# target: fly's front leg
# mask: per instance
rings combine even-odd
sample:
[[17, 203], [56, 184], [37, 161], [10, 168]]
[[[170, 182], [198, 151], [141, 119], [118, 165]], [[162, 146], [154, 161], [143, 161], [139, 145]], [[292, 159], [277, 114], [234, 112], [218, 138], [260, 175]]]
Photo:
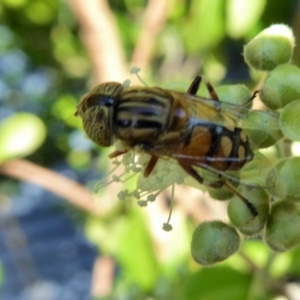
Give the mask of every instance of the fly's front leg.
[[121, 151], [117, 150], [115, 151], [110, 154], [109, 153], [109, 158], [115, 158], [128, 152], [128, 150]]

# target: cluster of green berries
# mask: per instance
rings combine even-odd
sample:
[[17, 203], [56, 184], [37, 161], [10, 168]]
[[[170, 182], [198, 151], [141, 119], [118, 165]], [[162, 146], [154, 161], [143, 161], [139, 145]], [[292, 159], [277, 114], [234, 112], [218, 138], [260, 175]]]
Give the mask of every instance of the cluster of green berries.
[[[257, 168], [261, 171], [263, 183], [253, 181], [248, 184], [241, 184], [238, 190], [255, 208], [257, 212], [256, 217], [238, 197], [232, 197], [228, 206], [228, 215], [232, 226], [220, 221], [205, 222], [198, 225], [193, 235], [191, 250], [194, 260], [203, 265], [210, 265], [224, 260], [233, 254], [239, 249], [241, 236], [262, 236], [266, 243], [273, 251], [280, 252], [286, 251], [300, 244], [300, 157], [281, 158], [266, 167], [258, 154], [258, 162], [246, 164], [244, 168], [249, 170]], [[290, 63], [292, 58], [295, 43], [293, 33], [287, 25], [274, 25], [261, 32], [244, 47], [244, 57], [246, 62], [252, 69], [266, 72], [266, 76], [259, 93], [260, 98], [269, 111], [250, 110], [242, 123], [242, 127], [246, 132], [254, 149], [257, 150], [281, 143], [283, 139], [294, 142], [300, 140], [300, 69]], [[240, 105], [252, 96], [246, 86], [238, 85], [236, 86], [223, 86], [216, 90], [219, 98], [226, 102], [237, 100], [236, 105]], [[218, 199], [229, 199], [231, 195], [223, 196], [222, 192], [208, 189], [212, 197]], [[243, 170], [240, 175], [242, 180]]]

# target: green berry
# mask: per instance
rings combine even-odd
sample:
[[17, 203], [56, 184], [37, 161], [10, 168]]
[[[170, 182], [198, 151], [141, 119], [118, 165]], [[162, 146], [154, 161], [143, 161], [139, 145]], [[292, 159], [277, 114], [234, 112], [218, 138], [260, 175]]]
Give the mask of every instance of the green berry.
[[295, 100], [300, 99], [300, 69], [293, 65], [288, 64], [284, 64], [277, 67], [272, 71], [268, 74], [262, 86], [261, 90], [260, 97], [263, 103], [268, 107], [272, 109], [277, 109], [282, 108], [289, 103]]
[[299, 179], [300, 177], [300, 157], [291, 157], [281, 161], [271, 168], [267, 173], [265, 181], [265, 185], [268, 189], [269, 193], [274, 196], [280, 198], [284, 198], [288, 197], [292, 201], [299, 201], [300, 191]]
[[[217, 188], [206, 185], [206, 189], [211, 197], [216, 200], [227, 200], [233, 197], [233, 193], [230, 191], [224, 186], [217, 187]], [[220, 181], [220, 179], [219, 175], [210, 171], [206, 170], [202, 170], [201, 172], [201, 176], [203, 177], [205, 182], [211, 183], [213, 184]], [[226, 174], [233, 179], [231, 184], [235, 187], [239, 187], [239, 180], [240, 172], [238, 171], [228, 171]]]
[[252, 149], [265, 148], [270, 146], [276, 143], [283, 136], [279, 126], [279, 114], [275, 112], [270, 112], [257, 110], [253, 110], [248, 113], [247, 118], [244, 119], [242, 123], [242, 127], [248, 135]]
[[[216, 200], [221, 200], [221, 201], [230, 199], [232, 198], [234, 194], [225, 186], [222, 186], [218, 188], [214, 188], [209, 186], [206, 186], [206, 189], [211, 197]], [[234, 171], [229, 171], [225, 174], [228, 174], [230, 179], [231, 176], [232, 178], [232, 180], [231, 185], [236, 188], [239, 186], [240, 172]]]
[[216, 88], [216, 92], [221, 102], [225, 104], [231, 104], [239, 106], [241, 106], [246, 103], [251, 99], [252, 95], [250, 91], [246, 86], [241, 84], [236, 84], [238, 85], [226, 85]]
[[227, 210], [229, 218], [232, 223], [239, 231], [245, 235], [257, 235], [263, 228], [268, 216], [269, 212], [269, 197], [267, 193], [264, 188], [257, 186], [242, 186], [238, 189], [244, 197], [254, 206], [258, 214], [258, 215], [254, 217], [250, 210], [240, 198], [236, 196], [230, 200]]
[[207, 186], [206, 188], [211, 198], [222, 201], [223, 200], [227, 200], [233, 197], [233, 193], [230, 191], [225, 187], [215, 188]]
[[239, 249], [240, 239], [238, 234], [234, 228], [220, 221], [214, 221], [210, 222], [204, 222], [198, 225], [193, 234], [191, 248], [192, 256], [196, 262], [203, 265], [208, 266], [226, 259], [233, 254]]
[[285, 137], [295, 141], [300, 141], [300, 100], [295, 100], [286, 105], [281, 113], [280, 118], [280, 127]]
[[293, 33], [289, 27], [285, 25], [277, 24], [278, 25], [273, 25], [266, 29], [261, 32], [244, 47], [244, 57], [247, 64], [251, 67], [257, 70], [269, 71], [273, 69], [278, 65], [290, 62], [293, 53], [293, 49], [295, 45]]
[[282, 200], [284, 201], [279, 201], [274, 204], [271, 209], [271, 212], [266, 224], [265, 239], [269, 247], [273, 250], [277, 252], [281, 252], [286, 251], [300, 244], [300, 233], [299, 229], [300, 225], [300, 205], [290, 201]]

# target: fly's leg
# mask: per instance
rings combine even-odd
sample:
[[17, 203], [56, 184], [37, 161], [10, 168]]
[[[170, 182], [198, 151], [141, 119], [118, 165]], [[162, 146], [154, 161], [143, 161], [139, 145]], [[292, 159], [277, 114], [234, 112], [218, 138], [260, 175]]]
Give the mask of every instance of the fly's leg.
[[[148, 177], [151, 173], [157, 162], [159, 158], [159, 157], [152, 155], [144, 171], [144, 177]], [[118, 151], [115, 151], [110, 154], [109, 153], [109, 158], [115, 158], [128, 152], [128, 150], [120, 151], [116, 150]]]
[[148, 163], [144, 171], [144, 177], [148, 177], [151, 173], [157, 162], [159, 158], [159, 157], [152, 155], [149, 162]]
[[258, 90], [256, 90], [251, 97], [251, 98], [244, 103], [243, 102], [242, 106], [246, 106], [254, 100], [254, 99], [257, 95], [258, 94], [261, 92]]
[[[191, 84], [187, 92], [187, 94], [194, 95], [196, 95], [200, 86], [202, 79], [202, 77], [197, 75]], [[212, 85], [207, 81], [203, 79], [211, 98], [210, 99], [214, 101], [215, 101], [215, 106], [218, 108], [220, 108], [220, 102], [216, 92], [215, 91]]]
[[231, 192], [242, 200], [249, 210], [253, 216], [254, 217], [255, 217], [259, 214], [258, 213], [256, 209], [252, 203], [251, 203], [240, 193], [228, 182], [224, 179], [213, 183], [208, 183], [204, 181], [204, 180], [193, 167], [181, 164], [180, 164], [183, 169], [191, 176], [201, 184], [202, 184], [215, 188], [219, 188], [223, 186], [224, 186]]
[[[215, 90], [211, 84], [200, 76], [196, 76], [192, 83], [191, 84], [187, 92], [187, 94], [194, 95], [196, 95], [203, 79], [211, 98], [211, 100], [213, 100], [217, 102], [221, 102], [220, 101]], [[243, 106], [247, 106], [250, 102], [252, 102], [257, 95], [260, 91], [258, 90], [256, 90], [248, 101], [243, 104]]]
[[196, 76], [192, 83], [191, 84], [187, 92], [187, 94], [194, 95], [196, 95], [200, 86], [202, 80], [201, 76]]
[[210, 95], [211, 99], [217, 102], [219, 102], [219, 99], [216, 92], [215, 91], [213, 87], [209, 82], [204, 80], [204, 82], [207, 88]]
[[192, 166], [188, 165], [181, 164], [179, 161], [180, 166], [184, 169], [184, 171], [187, 173], [191, 176], [201, 184], [209, 186], [215, 188], [219, 188], [223, 186], [223, 182], [222, 180], [212, 183], [205, 182], [204, 180], [199, 174]]
[[128, 152], [128, 150], [122, 151], [117, 151], [119, 150], [115, 151], [110, 154], [109, 153], [109, 158], [115, 158]]
[[255, 217], [259, 214], [258, 213], [256, 209], [253, 204], [248, 201], [244, 196], [228, 182], [226, 181], [224, 181], [223, 184], [227, 189], [241, 199], [250, 211], [254, 218]]

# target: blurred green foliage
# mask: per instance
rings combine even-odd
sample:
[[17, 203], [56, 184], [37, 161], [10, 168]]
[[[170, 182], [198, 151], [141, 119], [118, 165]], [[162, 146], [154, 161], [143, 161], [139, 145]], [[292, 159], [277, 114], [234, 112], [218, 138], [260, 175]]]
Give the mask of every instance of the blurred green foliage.
[[0, 125], [0, 145], [2, 145], [0, 152], [0, 163], [6, 160], [20, 156], [24, 156], [30, 154], [36, 150], [44, 141], [46, 132], [46, 129], [41, 119], [32, 114], [19, 112], [19, 113], [11, 116], [3, 120]]
[[[0, 161], [17, 157], [23, 157], [49, 168], [62, 164], [83, 175], [98, 167], [95, 163], [102, 151], [85, 138], [79, 120], [73, 116], [79, 99], [86, 91], [92, 72], [91, 62], [79, 33], [79, 24], [66, 1], [44, 0], [1, 0], [0, 5]], [[181, 227], [175, 245], [170, 245], [170, 260], [163, 261], [158, 258], [145, 219], [138, 208], [133, 206], [127, 209], [128, 204], [120, 203], [114, 211], [104, 218], [88, 217], [85, 224], [86, 234], [103, 252], [114, 257], [120, 266], [113, 295], [125, 299], [146, 299], [147, 295], [157, 299], [272, 299], [273, 290], [258, 279], [261, 274], [278, 281], [288, 277], [299, 277], [299, 250], [278, 256], [270, 266], [270, 252], [257, 241], [244, 242], [243, 249], [248, 259], [238, 255], [211, 269], [198, 268], [191, 260], [188, 242], [191, 236], [191, 221], [185, 220], [175, 226]], [[149, 66], [150, 82], [165, 83], [177, 80], [190, 81], [195, 74], [204, 73], [210, 80], [242, 83], [250, 81], [249, 72], [241, 57], [242, 45], [262, 29], [274, 23], [299, 23], [299, 9], [297, 1], [263, 0], [170, 0], [168, 4], [168, 13], [166, 21], [157, 38]], [[110, 0], [109, 4], [116, 21], [126, 56], [129, 62], [139, 36], [143, 13], [148, 1], [138, 0]], [[8, 194], [15, 194], [19, 184], [8, 178], [2, 178], [0, 189]], [[86, 185], [91, 186], [94, 182], [92, 177]], [[299, 29], [294, 27], [296, 35]]]

